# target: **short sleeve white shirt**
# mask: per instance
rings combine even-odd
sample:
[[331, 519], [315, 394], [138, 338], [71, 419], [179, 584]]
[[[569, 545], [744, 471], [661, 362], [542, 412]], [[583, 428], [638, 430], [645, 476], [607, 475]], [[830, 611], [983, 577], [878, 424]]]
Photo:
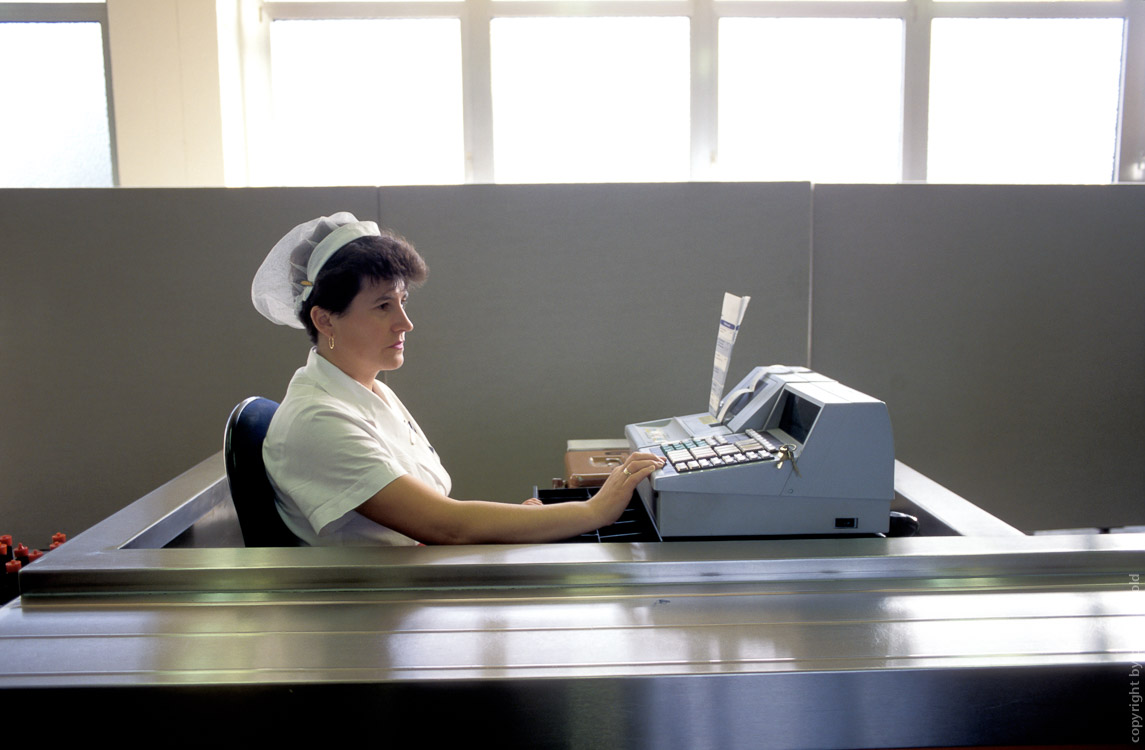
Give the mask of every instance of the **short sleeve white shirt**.
[[262, 450], [267, 472], [276, 493], [278, 510], [289, 528], [309, 545], [411, 545], [417, 542], [356, 512], [359, 506], [395, 479], [408, 473], [448, 496], [452, 483], [438, 456], [408, 411], [390, 388], [377, 380], [369, 390], [311, 349], [306, 366], [296, 372], [269, 427]]

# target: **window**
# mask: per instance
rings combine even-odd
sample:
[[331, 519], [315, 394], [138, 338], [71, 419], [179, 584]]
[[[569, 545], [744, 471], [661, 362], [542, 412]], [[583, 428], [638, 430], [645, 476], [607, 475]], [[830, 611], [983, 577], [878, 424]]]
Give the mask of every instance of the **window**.
[[932, 31], [929, 110], [928, 180], [954, 182], [1025, 182], [1108, 183], [1114, 178], [1123, 24], [1121, 19], [1011, 19], [951, 18], [935, 20]]
[[689, 180], [689, 30], [686, 18], [499, 18], [491, 23], [494, 171], [497, 182], [554, 182], [683, 181]]
[[278, 174], [266, 176], [271, 183], [298, 185], [450, 184], [464, 182], [464, 148], [460, 22], [456, 19], [403, 18], [317, 21], [296, 20], [273, 23], [271, 30], [274, 131], [278, 157], [272, 163]]
[[[228, 184], [431, 184], [573, 181], [743, 180], [1009, 182], [1015, 183], [1145, 181], [1145, 0], [388, 0], [357, 2], [235, 0], [233, 19], [218, 15], [218, 55], [229, 67], [219, 79], [223, 125], [189, 117], [183, 121], [200, 143], [224, 141], [221, 170]], [[0, 79], [0, 95], [15, 115], [0, 120], [0, 186], [116, 184], [115, 125], [107, 77], [107, 9], [103, 2], [0, 2], [0, 64], [12, 74]], [[199, 59], [215, 54], [214, 7], [198, 16]], [[198, 86], [210, 76], [194, 77], [179, 111], [194, 113]]]
[[0, 101], [4, 101], [4, 117], [0, 118], [0, 187], [105, 187], [115, 185], [105, 64], [104, 9], [102, 5], [74, 6], [64, 10], [44, 4], [24, 7], [18, 15], [0, 4], [0, 79]]
[[722, 179], [810, 180], [818, 182], [896, 182], [901, 176], [902, 121], [903, 23], [896, 19], [722, 18], [719, 25], [718, 174]]
[[[321, 20], [323, 2], [266, 3], [274, 31], [275, 100], [300, 96], [282, 93], [279, 70], [314, 64], [304, 47], [326, 49], [352, 37], [347, 28], [379, 23], [365, 18], [430, 18], [453, 21], [460, 50], [436, 48], [421, 65], [355, 59], [354, 67], [372, 66], [373, 72], [322, 67], [327, 77], [364, 86], [371, 75], [379, 98], [438, 97], [434, 119], [451, 123], [437, 146], [419, 145], [413, 135], [395, 137], [308, 128], [305, 139], [290, 129], [290, 143], [324, 139], [363, 159], [322, 181], [509, 182], [720, 179], [879, 182], [918, 180], [961, 182], [1105, 182], [1140, 178], [1145, 157], [1145, 66], [1129, 63], [1127, 50], [1145, 47], [1145, 3], [1128, 0], [993, 0], [971, 3], [960, 0], [566, 0], [422, 0], [408, 3], [337, 3], [337, 14], [364, 20]], [[381, 168], [386, 147], [433, 155], [407, 169]], [[278, 28], [302, 17], [313, 19], [290, 49], [281, 43]], [[463, 113], [446, 111], [461, 78]], [[372, 45], [385, 47], [380, 29]], [[320, 34], [323, 24], [343, 31]]]

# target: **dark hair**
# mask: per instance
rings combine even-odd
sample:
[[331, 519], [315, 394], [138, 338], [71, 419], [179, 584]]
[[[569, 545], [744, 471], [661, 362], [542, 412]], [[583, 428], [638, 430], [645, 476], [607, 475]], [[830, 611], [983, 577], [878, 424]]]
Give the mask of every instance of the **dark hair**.
[[361, 237], [350, 242], [338, 250], [326, 262], [318, 274], [308, 299], [303, 302], [299, 312], [299, 317], [313, 343], [317, 343], [317, 331], [311, 319], [311, 309], [316, 306], [338, 315], [344, 313], [361, 289], [364, 282], [401, 281], [410, 289], [424, 282], [428, 274], [428, 268], [411, 243], [398, 235], [383, 229], [382, 235]]

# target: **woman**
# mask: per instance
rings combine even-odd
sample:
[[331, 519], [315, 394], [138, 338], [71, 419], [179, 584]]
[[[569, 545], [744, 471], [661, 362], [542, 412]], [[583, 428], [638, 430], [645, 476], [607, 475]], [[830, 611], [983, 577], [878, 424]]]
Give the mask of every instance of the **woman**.
[[430, 443], [392, 390], [377, 380], [378, 373], [403, 365], [405, 337], [414, 328], [404, 308], [411, 289], [423, 282], [428, 272], [423, 260], [406, 240], [344, 212], [300, 224], [276, 244], [256, 274], [251, 294], [256, 308], [272, 322], [307, 329], [313, 345], [306, 365], [295, 374], [269, 428], [262, 452], [281, 514], [292, 532], [310, 545], [524, 542], [552, 541], [572, 537], [612, 523], [622, 514], [636, 485], [664, 463], [662, 458], [636, 452], [617, 468], [591, 500], [545, 506], [533, 497], [520, 505], [451, 499], [451, 481]]

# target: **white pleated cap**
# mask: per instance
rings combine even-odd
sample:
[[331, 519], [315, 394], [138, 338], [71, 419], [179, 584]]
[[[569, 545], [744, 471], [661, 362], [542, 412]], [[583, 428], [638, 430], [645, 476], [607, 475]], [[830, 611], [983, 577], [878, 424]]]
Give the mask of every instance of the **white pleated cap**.
[[328, 217], [324, 216], [296, 226], [276, 243], [256, 273], [252, 285], [252, 300], [255, 307], [262, 315], [275, 323], [302, 329], [303, 325], [297, 315], [302, 303], [308, 297], [321, 268], [338, 250], [350, 242], [364, 236], [380, 236], [378, 224], [370, 221], [358, 221], [351, 212], [339, 212]]

